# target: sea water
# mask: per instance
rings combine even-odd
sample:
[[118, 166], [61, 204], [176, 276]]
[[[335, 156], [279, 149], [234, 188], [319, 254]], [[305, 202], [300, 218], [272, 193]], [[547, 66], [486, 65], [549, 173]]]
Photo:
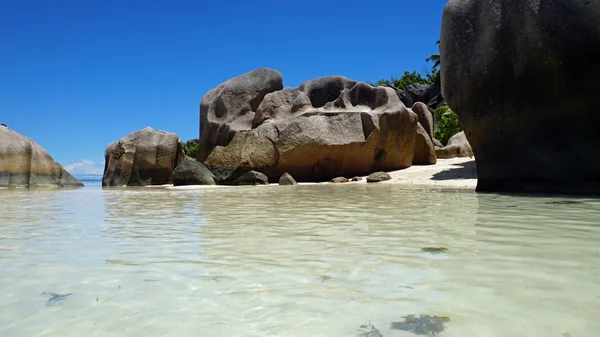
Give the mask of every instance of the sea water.
[[439, 336], [473, 337], [494, 336], [594, 337], [600, 334], [600, 200], [478, 194], [472, 191], [368, 184], [244, 187], [209, 187], [193, 190], [145, 188], [102, 189], [97, 181], [77, 190], [0, 190], [0, 336], [359, 336], [368, 327], [376, 327], [369, 336], [415, 336], [415, 331], [393, 330], [392, 322], [402, 322], [407, 315], [428, 315], [449, 318]]

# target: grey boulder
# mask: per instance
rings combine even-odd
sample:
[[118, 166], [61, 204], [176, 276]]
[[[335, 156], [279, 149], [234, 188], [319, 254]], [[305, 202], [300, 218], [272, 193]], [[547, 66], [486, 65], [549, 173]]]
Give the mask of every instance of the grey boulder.
[[221, 84], [207, 93], [200, 104], [200, 135], [197, 160], [203, 163], [216, 146], [227, 146], [235, 134], [240, 131], [250, 130], [255, 117], [255, 113], [266, 94], [283, 89], [282, 75], [277, 71], [265, 68], [261, 68], [229, 80]]
[[279, 181], [279, 185], [297, 185], [297, 183], [295, 179], [289, 174], [286, 172], [280, 177]]
[[588, 194], [600, 194], [600, 158], [597, 154], [600, 147], [599, 118], [597, 98], [600, 78], [600, 2], [585, 0], [450, 0], [444, 8], [441, 41], [441, 78], [444, 97], [459, 116], [476, 159], [478, 178], [477, 191], [514, 192], [538, 192]]
[[120, 140], [109, 144], [105, 152], [105, 168], [102, 182], [103, 186], [138, 186], [171, 184], [173, 180], [172, 174], [174, 169], [184, 160], [183, 145], [176, 134], [155, 130], [149, 127], [127, 135]]
[[248, 185], [267, 185], [269, 184], [268, 179], [265, 175], [259, 172], [252, 170], [245, 173], [236, 179], [233, 183], [233, 185], [237, 186]]
[[450, 138], [447, 145], [443, 147], [436, 149], [436, 154], [437, 158], [447, 159], [451, 158], [462, 157], [473, 157], [474, 155], [473, 151], [465, 135], [464, 130], [455, 135]]
[[207, 168], [202, 164], [194, 160], [185, 160], [174, 169], [173, 174], [173, 186], [194, 185], [216, 185], [214, 174]]

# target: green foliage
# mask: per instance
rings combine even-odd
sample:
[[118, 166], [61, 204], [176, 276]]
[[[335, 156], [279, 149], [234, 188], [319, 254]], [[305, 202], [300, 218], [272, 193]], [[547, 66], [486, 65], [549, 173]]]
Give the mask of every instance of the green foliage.
[[450, 109], [446, 104], [437, 108], [434, 113], [437, 121], [437, 128], [434, 132], [434, 137], [438, 140], [443, 144], [446, 145], [449, 139], [456, 134], [462, 131], [463, 129], [458, 116], [455, 112]]
[[184, 153], [187, 157], [194, 159], [196, 159], [198, 154], [198, 143], [194, 144], [191, 143], [191, 141], [187, 141], [189, 142], [184, 143], [183, 147]]
[[409, 85], [415, 83], [430, 84], [432, 83], [428, 78], [423, 76], [415, 71], [411, 72], [405, 71], [403, 75], [400, 77], [393, 76], [390, 80], [381, 79], [372, 85], [376, 86], [385, 84], [390, 85], [397, 88], [401, 90], [405, 90]]
[[[419, 83], [427, 85], [436, 83], [440, 84], [440, 71], [439, 71], [441, 59], [440, 54], [432, 54], [426, 58], [426, 62], [432, 62], [433, 64], [430, 73], [424, 74], [420, 74], [415, 71], [411, 72], [405, 71], [401, 77], [394, 76], [389, 80], [381, 79], [374, 83], [369, 83], [374, 86], [383, 85], [390, 85], [404, 91], [410, 84]], [[440, 43], [439, 39], [436, 43], [439, 49]]]

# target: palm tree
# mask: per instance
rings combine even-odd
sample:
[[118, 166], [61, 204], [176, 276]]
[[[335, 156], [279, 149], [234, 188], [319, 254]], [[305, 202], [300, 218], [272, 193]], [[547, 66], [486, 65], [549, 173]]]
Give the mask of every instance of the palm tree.
[[[430, 56], [426, 58], [426, 62], [433, 62], [432, 70], [433, 72], [437, 71], [437, 67], [438, 69], [440, 65], [440, 55], [438, 54], [431, 54]], [[440, 45], [440, 41], [439, 39], [436, 43], [439, 50]]]

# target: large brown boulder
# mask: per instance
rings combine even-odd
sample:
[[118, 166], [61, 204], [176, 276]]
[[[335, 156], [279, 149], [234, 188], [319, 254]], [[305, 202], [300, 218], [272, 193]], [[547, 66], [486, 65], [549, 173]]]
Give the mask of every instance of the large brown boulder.
[[83, 186], [83, 184], [70, 174], [58, 163], [40, 146], [34, 141], [10, 129], [4, 125], [0, 125], [0, 187], [72, 187]]
[[441, 75], [443, 94], [452, 108], [459, 116], [476, 158], [479, 191], [600, 193], [600, 160], [596, 154], [600, 148], [600, 115], [598, 111], [597, 94], [600, 87], [600, 2], [585, 0], [450, 0], [444, 10], [441, 41]]
[[274, 70], [261, 68], [229, 80], [210, 91], [205, 95], [200, 105], [200, 135], [197, 160], [203, 163], [216, 146], [227, 146], [237, 132], [251, 129], [257, 108], [267, 94], [282, 89], [283, 85], [282, 75]]
[[463, 131], [455, 135], [450, 138], [447, 145], [436, 149], [436, 154], [437, 158], [446, 159], [454, 158], [459, 157], [473, 157], [474, 155], [473, 151]]
[[432, 136], [424, 129], [421, 123], [417, 123], [416, 136], [416, 140], [414, 154], [412, 164], [415, 165], [433, 165], [437, 163], [437, 158]]
[[[348, 176], [365, 175], [375, 171], [395, 170], [412, 166], [415, 153], [418, 119], [416, 114], [404, 106], [392, 88], [371, 86], [342, 77], [324, 77], [303, 83], [297, 89], [288, 88], [267, 94], [254, 113], [251, 130], [237, 132], [226, 146], [217, 146], [204, 162], [207, 167], [248, 167], [265, 173], [271, 181], [276, 181], [286, 171], [300, 181], [325, 181], [341, 175]], [[432, 142], [428, 153], [435, 155]], [[232, 130], [223, 125], [221, 129]]]
[[127, 135], [117, 142], [110, 143], [105, 152], [105, 167], [102, 186], [137, 186], [170, 184], [173, 180], [172, 174], [174, 169], [184, 160], [183, 145], [176, 134], [155, 130], [149, 127]]

